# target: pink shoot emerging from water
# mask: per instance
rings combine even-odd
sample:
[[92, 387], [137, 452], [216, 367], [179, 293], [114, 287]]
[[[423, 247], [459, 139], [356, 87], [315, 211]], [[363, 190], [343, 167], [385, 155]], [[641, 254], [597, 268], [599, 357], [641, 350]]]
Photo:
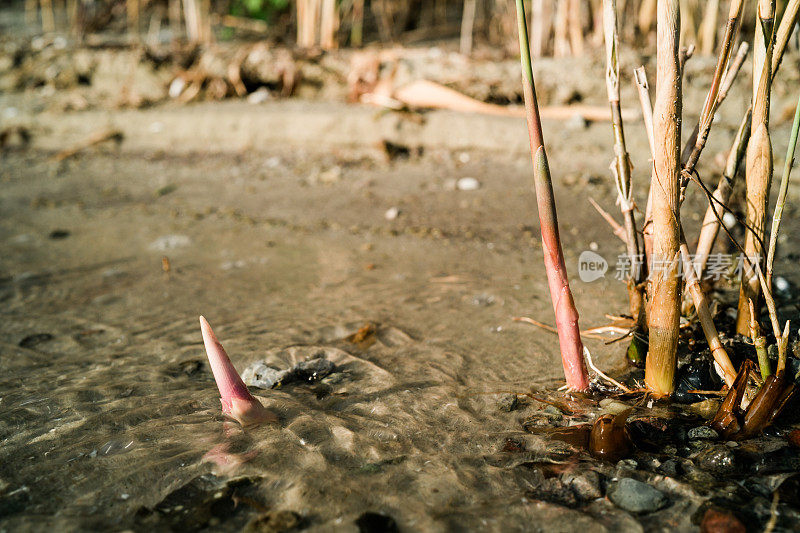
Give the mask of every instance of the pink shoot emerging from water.
[[243, 426], [258, 425], [277, 421], [277, 416], [272, 412], [266, 409], [255, 397], [251, 395], [221, 344], [217, 339], [206, 319], [201, 315], [200, 322], [204, 345], [215, 380], [220, 393], [223, 413], [238, 421]]

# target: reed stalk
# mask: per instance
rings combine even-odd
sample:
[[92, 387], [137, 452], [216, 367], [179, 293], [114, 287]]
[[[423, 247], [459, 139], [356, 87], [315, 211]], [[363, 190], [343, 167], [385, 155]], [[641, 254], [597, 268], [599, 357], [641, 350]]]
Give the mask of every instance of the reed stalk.
[[649, 34], [651, 27], [656, 16], [657, 6], [657, 0], [643, 0], [640, 5], [638, 15], [638, 24], [640, 33], [643, 35]]
[[786, 202], [790, 175], [794, 162], [794, 157], [800, 125], [800, 97], [795, 112], [784, 168], [780, 184], [779, 194], [773, 216], [766, 267], [767, 286], [772, 287], [773, 267], [778, 235], [783, 212]]
[[747, 111], [745, 118], [741, 123], [734, 139], [726, 160], [726, 164], [705, 214], [702, 224], [695, 255], [695, 264], [699, 277], [703, 278], [709, 257], [720, 228], [720, 220], [723, 214], [723, 210], [721, 206], [726, 205], [733, 190], [733, 183], [739, 167], [744, 158], [750, 134], [751, 123], [750, 118], [751, 109]]
[[701, 287], [698, 275], [691, 258], [685, 236], [681, 228], [680, 233], [680, 249], [687, 291], [691, 297], [696, 310], [697, 316], [709, 346], [713, 358], [726, 384], [731, 387], [735, 379], [737, 372], [722, 344], [711, 313], [708, 299]]
[[41, 11], [42, 28], [45, 33], [49, 33], [55, 31], [55, 15], [52, 0], [39, 0]]
[[582, 20], [582, 16], [581, 0], [569, 0], [568, 26], [569, 28], [569, 39], [572, 56], [579, 56], [583, 54], [584, 48], [584, 34]]
[[361, 47], [363, 42], [364, 3], [364, 0], [354, 0], [352, 10], [352, 23], [350, 37], [350, 45], [354, 47]]
[[[644, 66], [640, 66], [634, 70], [634, 79], [639, 97], [643, 115], [643, 119], [648, 138], [651, 156], [651, 167], [652, 165], [652, 156], [655, 150], [655, 144], [653, 128], [653, 113], [646, 73]], [[651, 263], [652, 251], [653, 230], [652, 221], [652, 189], [649, 189], [645, 212], [645, 220], [642, 229], [642, 238], [644, 253], [644, 265], [649, 269]]]
[[320, 45], [323, 50], [333, 50], [337, 48], [336, 34], [339, 28], [339, 18], [338, 9], [336, 4], [336, 0], [322, 0], [321, 6], [320, 27]]
[[798, 15], [800, 12], [800, 0], [789, 0], [785, 8], [776, 33], [774, 51], [772, 56], [771, 67], [773, 74], [778, 70], [787, 46], [790, 37], [794, 29], [798, 22]]
[[570, 54], [570, 50], [568, 37], [569, 9], [569, 4], [570, 0], [556, 0], [556, 5], [554, 21], [554, 42], [553, 57], [565, 57]]
[[765, 337], [761, 334], [759, 325], [755, 314], [752, 299], [749, 303], [751, 313], [750, 316], [750, 335], [755, 348], [759, 364], [760, 372], [762, 379], [765, 379], [772, 373], [767, 350]]
[[139, 10], [140, 12], [139, 0], [126, 0], [127, 23], [128, 27], [128, 31], [130, 35], [135, 37], [138, 36], [139, 28]]
[[[705, 215], [696, 253], [699, 275], [703, 276], [708, 256], [712, 249], [720, 228], [721, 211], [727, 203], [731, 191], [732, 181], [736, 175], [736, 170], [744, 156], [749, 141], [752, 111], [752, 104], [742, 119], [727, 162], [725, 171], [713, 196], [719, 202], [711, 201]], [[771, 76], [773, 81], [777, 74], [791, 34], [798, 21], [800, 13], [800, 0], [790, 0], [785, 9], [778, 28], [772, 58]]]
[[648, 388], [658, 396], [670, 395], [674, 390], [674, 378], [677, 360], [676, 353], [680, 319], [679, 236], [680, 221], [679, 213], [680, 149], [682, 94], [681, 86], [682, 82], [679, 53], [680, 21], [680, 0], [659, 0], [657, 15], [657, 75], [655, 105], [653, 109], [655, 146], [653, 172], [651, 181], [653, 232], [653, 266], [651, 272], [651, 287], [648, 313], [649, 351], [646, 362], [645, 381]]
[[[743, 8], [743, 0], [733, 0], [731, 3], [727, 22], [710, 88], [706, 97], [699, 121], [692, 135], [695, 140], [689, 156], [684, 164], [685, 176], [691, 175], [707, 140], [717, 108], [725, 98], [744, 60], [748, 48], [744, 48], [744, 53], [738, 53], [736, 57], [738, 61], [731, 65], [731, 69], [727, 69], [733, 50], [733, 43], [737, 35]], [[683, 187], [688, 179], [684, 178]]]
[[568, 386], [575, 390], [582, 391], [588, 389], [589, 383], [583, 356], [583, 349], [578, 322], [578, 313], [570, 289], [559, 233], [554, 194], [543, 139], [543, 135], [536, 96], [524, 4], [523, 0], [516, 0], [517, 17], [522, 68], [522, 81], [534, 174], [534, 178], [542, 237], [542, 243], [546, 273], [555, 314], [564, 373]]
[[[747, 225], [753, 230], [746, 233], [744, 251], [745, 255], [760, 264], [764, 261], [764, 240], [768, 198], [773, 174], [772, 148], [769, 130], [769, 117], [774, 18], [775, 0], [758, 0], [757, 5], [757, 20], [754, 44], [753, 99], [753, 111], [751, 121], [751, 134], [746, 155]], [[748, 335], [750, 321], [749, 300], [753, 300], [755, 311], [759, 311], [761, 287], [756, 273], [747, 263], [742, 271], [737, 321], [737, 333]]]
[[549, 2], [547, 6], [545, 0], [533, 0], [531, 8], [531, 23], [532, 45], [531, 53], [535, 57], [541, 57], [545, 54], [546, 46], [550, 32], [551, 22]]
[[476, 10], [476, 0], [465, 0], [462, 15], [462, 21], [460, 33], [460, 45], [459, 50], [462, 55], [471, 55], [473, 44], [473, 32]]
[[624, 220], [626, 235], [626, 249], [631, 267], [627, 282], [630, 312], [635, 321], [637, 331], [645, 331], [644, 292], [645, 271], [640, 254], [633, 202], [631, 180], [631, 164], [626, 145], [621, 109], [619, 87], [619, 73], [618, 50], [619, 44], [616, 0], [603, 0], [603, 13], [606, 56], [606, 84], [608, 98], [611, 110], [614, 144], [615, 160], [611, 167], [615, 180], [620, 208]]
[[705, 56], [711, 55], [713, 53], [717, 32], [717, 21], [719, 9], [719, 0], [707, 0], [700, 31], [700, 53]]

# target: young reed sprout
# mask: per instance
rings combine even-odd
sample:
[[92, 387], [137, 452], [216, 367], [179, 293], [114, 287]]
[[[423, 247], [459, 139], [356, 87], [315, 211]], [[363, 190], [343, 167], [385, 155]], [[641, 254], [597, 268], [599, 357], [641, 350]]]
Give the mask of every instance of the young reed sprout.
[[755, 313], [752, 299], [749, 303], [750, 309], [750, 335], [755, 348], [759, 365], [761, 377], [765, 379], [772, 373], [766, 346], [766, 338], [761, 334], [759, 325]]
[[567, 385], [574, 390], [582, 391], [588, 389], [589, 383], [583, 356], [583, 349], [578, 322], [578, 314], [570, 288], [559, 233], [554, 194], [543, 141], [543, 135], [536, 97], [524, 5], [523, 0], [516, 0], [516, 6], [522, 69], [522, 81], [532, 160], [534, 169], [534, 179], [542, 238], [542, 245], [550, 292], [555, 314], [563, 367]]

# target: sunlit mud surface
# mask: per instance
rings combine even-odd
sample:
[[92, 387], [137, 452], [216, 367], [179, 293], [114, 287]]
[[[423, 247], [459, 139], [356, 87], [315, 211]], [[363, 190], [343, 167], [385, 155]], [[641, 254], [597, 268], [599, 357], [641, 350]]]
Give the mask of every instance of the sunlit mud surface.
[[[573, 414], [523, 395], [517, 403], [508, 394], [558, 387], [561, 370], [555, 335], [511, 319], [524, 314], [551, 323], [552, 312], [542, 265], [527, 161], [443, 155], [392, 163], [291, 153], [184, 158], [93, 153], [57, 165], [43, 153], [7, 154], [0, 172], [0, 302], [0, 529], [10, 531], [43, 529], [238, 530], [259, 516], [264, 529], [367, 530], [393, 520], [402, 530], [586, 531], [693, 530], [713, 494], [714, 473], [701, 472], [698, 483], [662, 469], [657, 454], [642, 453], [619, 464], [596, 462], [560, 441], [526, 430], [522, 423], [560, 425], [591, 421], [601, 409], [587, 402]], [[221, 416], [217, 392], [204, 355], [197, 317], [206, 315], [239, 370], [260, 359], [290, 364], [324, 354], [336, 370], [321, 381], [252, 391], [281, 418], [278, 425], [244, 431]], [[614, 261], [621, 247], [588, 205], [584, 188], [590, 172], [605, 176], [606, 157], [585, 162], [565, 161], [573, 183], [558, 186], [569, 267], [574, 272], [578, 254], [592, 246]], [[613, 265], [603, 281], [574, 284], [584, 327], [607, 323], [604, 313], [625, 311], [625, 285], [613, 279]], [[623, 511], [604, 496], [619, 476], [644, 479], [666, 494], [666, 503], [647, 514]], [[608, 370], [623, 369], [623, 347], [588, 341], [596, 363]], [[772, 503], [768, 492], [729, 495], [749, 498], [762, 527]], [[480, 178], [479, 191], [454, 191], [449, 181], [468, 175]], [[610, 183], [597, 184], [592, 195], [613, 207]], [[791, 529], [795, 515], [787, 503], [777, 529]], [[370, 334], [350, 337], [370, 323]]]

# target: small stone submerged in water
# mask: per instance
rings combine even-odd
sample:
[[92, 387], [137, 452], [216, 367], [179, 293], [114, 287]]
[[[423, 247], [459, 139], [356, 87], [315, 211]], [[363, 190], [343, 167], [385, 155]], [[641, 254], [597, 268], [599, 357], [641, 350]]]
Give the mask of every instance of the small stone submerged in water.
[[646, 513], [655, 511], [660, 509], [667, 505], [668, 501], [667, 497], [659, 490], [645, 483], [629, 478], [623, 478], [610, 487], [608, 493], [609, 498], [619, 507], [627, 511], [637, 513]]
[[322, 379], [336, 371], [335, 364], [323, 356], [300, 362], [290, 369], [277, 369], [268, 365], [263, 361], [258, 361], [248, 366], [242, 373], [242, 379], [246, 385], [266, 389], [272, 389], [293, 382], [307, 382], [312, 383]]

